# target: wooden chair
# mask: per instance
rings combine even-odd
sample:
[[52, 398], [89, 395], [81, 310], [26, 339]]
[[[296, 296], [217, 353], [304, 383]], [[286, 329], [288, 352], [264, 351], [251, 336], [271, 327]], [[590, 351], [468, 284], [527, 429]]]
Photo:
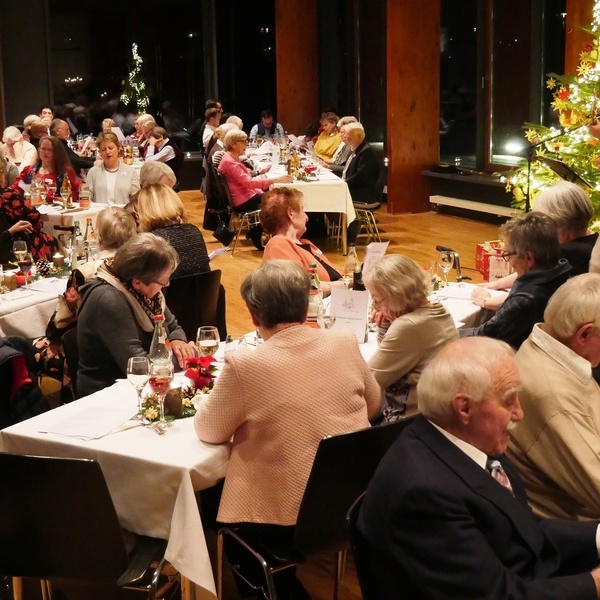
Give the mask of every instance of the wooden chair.
[[5, 518], [0, 519], [0, 573], [15, 577], [29, 577], [42, 580], [44, 598], [52, 599], [51, 581], [57, 579], [143, 591], [149, 600], [155, 600], [159, 578], [165, 562], [166, 540], [137, 536], [135, 547], [129, 552], [100, 465], [94, 461], [79, 459], [13, 455], [0, 453], [0, 477], [3, 482], [3, 492], [0, 496], [0, 509]]
[[245, 565], [228, 562], [234, 573], [256, 592], [271, 600], [276, 598], [274, 579], [275, 574], [305, 561], [308, 557], [334, 553], [338, 555], [334, 588], [334, 599], [338, 599], [339, 587], [346, 549], [350, 546], [346, 526], [346, 514], [356, 498], [365, 491], [382, 457], [400, 433], [412, 419], [392, 423], [324, 438], [320, 441], [301, 504], [296, 525], [293, 548], [268, 548], [242, 536], [235, 528], [222, 528], [218, 534], [217, 559], [217, 599], [222, 600], [224, 549], [241, 550], [255, 568], [245, 569]]
[[169, 286], [163, 289], [165, 296], [166, 304], [174, 315], [190, 341], [195, 341], [198, 327], [205, 325], [210, 325], [218, 327], [221, 340], [225, 340], [227, 335], [225, 297], [225, 289], [220, 283], [222, 270], [215, 270], [204, 273], [172, 279]]

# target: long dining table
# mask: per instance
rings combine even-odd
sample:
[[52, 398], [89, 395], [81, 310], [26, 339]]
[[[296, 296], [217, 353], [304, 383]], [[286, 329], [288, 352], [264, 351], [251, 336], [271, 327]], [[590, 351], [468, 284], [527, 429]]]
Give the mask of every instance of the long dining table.
[[93, 459], [101, 466], [122, 527], [134, 533], [168, 540], [165, 557], [187, 580], [197, 585], [188, 590], [187, 598], [206, 599], [216, 597], [215, 584], [195, 492], [212, 486], [224, 477], [230, 453], [229, 444], [213, 445], [199, 441], [194, 430], [192, 418], [179, 419], [162, 435], [157, 435], [153, 429], [141, 426], [141, 421], [127, 420], [137, 412], [137, 396], [132, 385], [127, 380], [120, 380], [106, 389], [0, 431], [0, 451], [14, 454]]

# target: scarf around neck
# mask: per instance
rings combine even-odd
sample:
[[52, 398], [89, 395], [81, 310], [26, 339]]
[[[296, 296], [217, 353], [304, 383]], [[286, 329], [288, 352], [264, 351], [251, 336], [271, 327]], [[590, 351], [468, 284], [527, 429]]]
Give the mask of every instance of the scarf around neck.
[[111, 270], [113, 259], [109, 258], [98, 268], [97, 278], [106, 282], [122, 293], [125, 297], [133, 311], [137, 323], [145, 332], [152, 332], [154, 329], [154, 316], [157, 314], [164, 314], [165, 302], [161, 291], [155, 297], [151, 299], [134, 289], [130, 282], [123, 281]]

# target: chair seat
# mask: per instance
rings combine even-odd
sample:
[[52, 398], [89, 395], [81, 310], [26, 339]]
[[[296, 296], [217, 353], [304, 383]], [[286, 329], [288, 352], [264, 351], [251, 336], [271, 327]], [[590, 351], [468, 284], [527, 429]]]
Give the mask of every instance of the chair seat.
[[370, 211], [378, 209], [381, 205], [382, 203], [380, 202], [366, 203], [357, 202], [353, 202], [353, 205], [356, 210], [366, 210]]

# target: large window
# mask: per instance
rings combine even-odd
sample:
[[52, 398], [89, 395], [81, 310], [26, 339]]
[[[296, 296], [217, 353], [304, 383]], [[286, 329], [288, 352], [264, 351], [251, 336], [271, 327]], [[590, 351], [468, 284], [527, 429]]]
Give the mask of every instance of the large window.
[[564, 71], [564, 42], [565, 0], [442, 0], [442, 28], [440, 49], [441, 81], [440, 160], [482, 170], [503, 169], [522, 160], [524, 143], [523, 126], [526, 122], [551, 124], [553, 117], [550, 107], [551, 98], [545, 84], [548, 73]]

